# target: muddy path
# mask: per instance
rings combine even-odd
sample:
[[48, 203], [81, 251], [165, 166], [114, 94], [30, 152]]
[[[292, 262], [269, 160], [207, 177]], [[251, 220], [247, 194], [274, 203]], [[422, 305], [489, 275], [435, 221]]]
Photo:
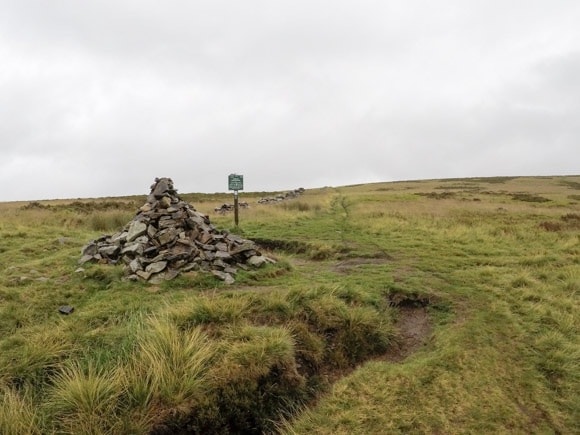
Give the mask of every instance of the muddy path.
[[395, 324], [398, 334], [397, 343], [385, 354], [384, 358], [389, 362], [399, 363], [428, 344], [432, 331], [432, 323], [426, 306], [403, 306], [399, 308], [398, 318]]

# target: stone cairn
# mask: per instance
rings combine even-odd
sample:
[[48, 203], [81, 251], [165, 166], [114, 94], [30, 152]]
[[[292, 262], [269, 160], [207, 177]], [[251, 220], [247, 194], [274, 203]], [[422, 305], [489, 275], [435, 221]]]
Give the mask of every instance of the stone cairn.
[[259, 267], [266, 263], [274, 263], [275, 261], [261, 254], [254, 242], [226, 232], [217, 230], [206, 215], [196, 211], [194, 207], [180, 199], [170, 178], [156, 178], [146, 202], [138, 211], [132, 221], [126, 224], [121, 231], [113, 235], [105, 235], [88, 243], [82, 250], [82, 256], [78, 263], [94, 262], [114, 264], [121, 263], [125, 265], [125, 272], [129, 280], [141, 280], [157, 283], [175, 278], [182, 272], [201, 270], [211, 272], [226, 283], [231, 284], [238, 269], [247, 270], [251, 267]]

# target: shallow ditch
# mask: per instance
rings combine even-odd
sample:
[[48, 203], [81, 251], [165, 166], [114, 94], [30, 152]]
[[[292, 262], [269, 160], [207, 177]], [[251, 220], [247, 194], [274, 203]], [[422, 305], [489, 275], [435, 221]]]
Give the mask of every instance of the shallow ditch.
[[[389, 305], [398, 309], [398, 317], [394, 325], [398, 332], [397, 342], [382, 356], [386, 360], [392, 362], [401, 362], [428, 344], [432, 331], [432, 322], [427, 309], [434, 301], [432, 296], [422, 295], [418, 293], [410, 294], [399, 292], [395, 292], [389, 295]], [[370, 265], [379, 265], [394, 261], [391, 256], [383, 252], [372, 257], [358, 257], [346, 258], [331, 267], [334, 272], [342, 274], [349, 274], [361, 266]], [[314, 246], [303, 242], [266, 239], [253, 239], [257, 244], [265, 249], [282, 251], [290, 253], [301, 254], [308, 253]], [[333, 379], [337, 379], [345, 375], [345, 373], [338, 375], [334, 372]]]
[[[256, 311], [250, 320], [257, 326], [291, 325], [297, 350], [293, 361], [281, 360], [273, 365], [268, 372], [256, 377], [249, 372], [217, 383], [214, 389], [193, 404], [193, 412], [162, 419], [150, 433], [159, 435], [173, 433], [240, 433], [249, 434], [272, 433], [280, 415], [287, 419], [292, 419], [293, 410], [303, 406], [311, 409], [325, 395], [332, 384], [350, 374], [367, 361], [378, 360], [400, 363], [425, 345], [431, 335], [432, 325], [428, 310], [432, 302], [432, 296], [399, 292], [392, 292], [376, 314], [378, 320], [388, 305], [397, 310], [396, 333], [388, 332], [393, 340], [389, 343], [384, 340], [379, 326], [381, 322], [363, 322], [353, 328], [352, 317], [344, 316], [343, 303], [348, 303], [351, 308], [347, 311], [370, 314], [351, 300], [352, 294], [346, 291], [343, 295], [333, 293], [327, 294], [296, 296], [294, 300], [301, 307], [294, 318], [281, 317], [268, 311]], [[310, 255], [313, 245], [301, 242], [261, 239], [254, 242], [265, 249]], [[378, 264], [392, 260], [387, 256], [379, 258], [345, 258], [337, 264], [338, 270], [347, 273], [352, 269], [367, 264]], [[210, 329], [215, 326], [211, 322], [206, 325]]]
[[[432, 325], [428, 310], [433, 301], [431, 296], [394, 292], [384, 301], [398, 311], [395, 325], [397, 332], [391, 344], [379, 345], [380, 337], [375, 329], [351, 331], [346, 323], [343, 328], [338, 322], [326, 325], [318, 316], [306, 318], [302, 317], [320, 306], [317, 300], [304, 300], [305, 308], [297, 318], [291, 320], [297, 348], [295, 360], [273, 364], [270, 370], [257, 377], [249, 372], [230, 379], [223, 378], [206, 397], [197, 398], [191, 413], [173, 415], [163, 419], [149, 432], [156, 435], [199, 433], [237, 433], [250, 434], [273, 433], [277, 419], [282, 415], [287, 419], [292, 419], [293, 409], [315, 407], [319, 399], [325, 396], [332, 384], [349, 375], [367, 361], [383, 360], [392, 363], [400, 363], [427, 344], [431, 335]], [[275, 326], [280, 320], [280, 325], [289, 323], [276, 317], [267, 317], [262, 319], [254, 318], [256, 325]], [[332, 304], [319, 311], [335, 319], [341, 311], [330, 311]], [[324, 339], [327, 350], [315, 357], [316, 342], [321, 344]], [[210, 329], [215, 326], [211, 322], [206, 325]]]

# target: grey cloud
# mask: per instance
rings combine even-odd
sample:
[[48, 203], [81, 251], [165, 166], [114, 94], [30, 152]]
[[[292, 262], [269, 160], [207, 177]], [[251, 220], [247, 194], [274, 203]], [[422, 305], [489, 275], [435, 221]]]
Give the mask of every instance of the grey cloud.
[[404, 2], [360, 1], [235, 2], [226, 0], [198, 2], [107, 1], [83, 3], [72, 1], [47, 2], [31, 1], [5, 1], [0, 20], [0, 55], [5, 59], [0, 68], [0, 183], [22, 176], [27, 182], [0, 200], [143, 193], [154, 176], [173, 176], [180, 191], [223, 191], [228, 172], [245, 172], [248, 189], [262, 190], [386, 180], [470, 175], [576, 173], [579, 102], [579, 32], [580, 3], [573, 1], [410, 1]]

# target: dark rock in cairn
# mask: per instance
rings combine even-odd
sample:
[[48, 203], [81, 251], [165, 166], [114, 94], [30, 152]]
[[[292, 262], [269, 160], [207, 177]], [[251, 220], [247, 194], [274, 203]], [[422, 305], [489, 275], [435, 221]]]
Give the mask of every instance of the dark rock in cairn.
[[194, 207], [180, 199], [170, 178], [156, 178], [146, 202], [139, 210], [134, 218], [119, 232], [113, 235], [106, 235], [90, 242], [82, 250], [81, 264], [91, 261], [95, 262], [115, 264], [120, 262], [125, 265], [125, 271], [129, 279], [134, 280], [140, 279], [155, 283], [174, 278], [182, 272], [197, 270], [210, 271], [228, 284], [234, 283], [234, 276], [239, 268], [247, 270], [251, 267], [259, 267], [266, 263], [274, 263], [275, 261], [261, 254], [254, 242], [226, 232], [217, 230], [206, 215], [196, 211]]

